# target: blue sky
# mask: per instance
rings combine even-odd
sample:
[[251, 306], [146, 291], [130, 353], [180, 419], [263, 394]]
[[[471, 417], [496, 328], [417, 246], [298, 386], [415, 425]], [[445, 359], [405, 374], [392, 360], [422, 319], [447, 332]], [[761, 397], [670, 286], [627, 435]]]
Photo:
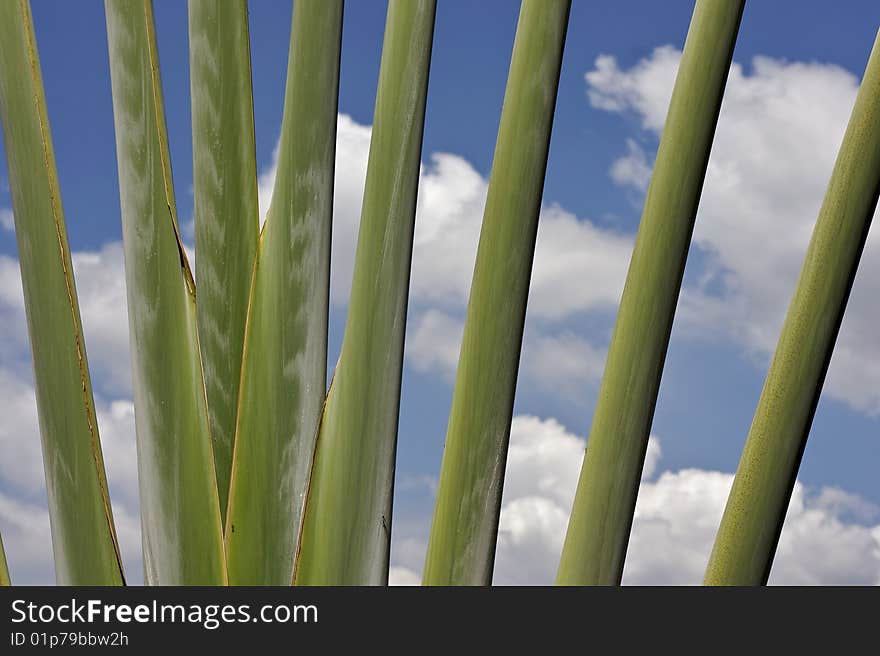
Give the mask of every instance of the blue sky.
[[[776, 335], [880, 19], [880, 8], [874, 2], [779, 2], [748, 2], [744, 14], [667, 362], [652, 432], [656, 437], [634, 530], [628, 582], [697, 581], [754, 409]], [[496, 579], [505, 582], [550, 582], [583, 439], [588, 429], [614, 312], [676, 65], [694, 3], [687, 1], [573, 1], [550, 152], [512, 443], [521, 457], [510, 464]], [[518, 10], [515, 1], [439, 0], [426, 113], [423, 165], [400, 424], [392, 565], [398, 582], [412, 581], [419, 571], [442, 451], [460, 326], [485, 184], [491, 163]], [[134, 449], [122, 350], [127, 332], [122, 314], [113, 315], [111, 287], [119, 292], [121, 229], [103, 2], [33, 0], [32, 6], [68, 231], [80, 288], [95, 299], [83, 302], [86, 337], [104, 420], [102, 434], [121, 450]], [[875, 225], [864, 256], [837, 354], [812, 430], [774, 577], [778, 582], [880, 582], [880, 483], [880, 340], [877, 336], [880, 246]], [[351, 175], [338, 185], [334, 258], [350, 260], [358, 203], [358, 172], [372, 118], [386, 4], [372, 0], [346, 3], [340, 89], [340, 171]], [[282, 110], [291, 3], [278, 0], [249, 3], [258, 166], [268, 189]], [[155, 9], [176, 196], [182, 221], [192, 220], [192, 166], [186, 5], [182, 1], [156, 0]], [[0, 519], [12, 569], [43, 581], [49, 553], [28, 554], [46, 524], [36, 524], [43, 492], [0, 467]], [[2, 433], [4, 447], [36, 439], [36, 425], [27, 425], [29, 377], [23, 322], [11, 280], [1, 282], [0, 325], [16, 337], [0, 351], [0, 385], [24, 417]], [[330, 364], [334, 363], [344, 324], [348, 266], [334, 261]], [[113, 490], [134, 517], [137, 501], [113, 466], [132, 467], [128, 455], [107, 458]], [[0, 274], [14, 274], [15, 234], [0, 229]], [[0, 163], [0, 212], [11, 208], [4, 162]], [[574, 263], [562, 279], [552, 269], [554, 260]], [[131, 530], [131, 561], [136, 559], [136, 519]]]

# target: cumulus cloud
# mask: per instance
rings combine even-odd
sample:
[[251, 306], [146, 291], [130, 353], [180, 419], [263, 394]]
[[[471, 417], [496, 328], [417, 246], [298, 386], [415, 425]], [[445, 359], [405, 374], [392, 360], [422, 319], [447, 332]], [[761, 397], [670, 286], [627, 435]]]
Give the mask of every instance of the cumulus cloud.
[[594, 311], [614, 311], [620, 301], [633, 243], [633, 237], [597, 227], [587, 220], [581, 220], [557, 205], [552, 205], [542, 210], [538, 231], [532, 280], [530, 289], [529, 314], [534, 318], [559, 321], [578, 314]]
[[[499, 530], [494, 581], [499, 584], [549, 584], [554, 581], [584, 454], [586, 440], [571, 433], [555, 419], [523, 415], [513, 418]], [[660, 455], [659, 441], [651, 435], [642, 477], [652, 474]]]
[[[780, 61], [756, 56], [748, 69], [737, 63], [731, 67], [693, 238], [706, 260], [699, 283], [683, 290], [679, 315], [688, 330], [727, 335], [764, 361], [772, 354], [858, 89], [858, 78], [836, 65]], [[825, 387], [831, 395], [870, 415], [880, 414], [880, 342], [875, 337], [880, 315], [880, 239], [875, 228], [868, 239]], [[629, 69], [621, 69], [613, 56], [600, 56], [586, 77], [589, 100], [595, 108], [637, 115], [648, 134], [660, 136], [681, 53], [666, 45]], [[626, 153], [612, 165], [611, 176], [617, 183], [643, 191], [647, 156], [630, 141]]]
[[662, 129], [681, 53], [672, 46], [663, 46], [654, 50], [652, 56], [639, 62], [628, 71], [621, 71], [615, 57], [605, 54], [601, 55], [596, 59], [594, 68], [585, 75], [588, 86], [587, 95], [592, 106], [610, 112], [634, 111], [641, 117], [642, 127], [658, 132]]
[[420, 575], [413, 571], [402, 567], [389, 567], [389, 585], [394, 586], [416, 586], [420, 585], [421, 581]]
[[16, 454], [16, 458], [0, 457], [0, 479], [4, 489], [14, 489], [24, 498], [33, 499], [39, 496], [43, 487], [43, 470], [38, 429], [34, 388], [4, 367], [0, 371], [0, 397], [4, 419], [0, 424], [0, 450], [5, 454]]
[[652, 167], [647, 160], [647, 156], [642, 147], [632, 139], [627, 139], [627, 155], [614, 161], [610, 170], [610, 175], [613, 181], [619, 185], [632, 187], [641, 192], [646, 191], [650, 181]]
[[[0, 427], [0, 446], [4, 453], [16, 453], [16, 459], [0, 459], [0, 525], [3, 531], [4, 546], [16, 584], [49, 584], [53, 582], [53, 561], [35, 395], [33, 387], [0, 368], [0, 403], [7, 419]], [[118, 538], [129, 583], [139, 583], [142, 579], [142, 569], [133, 404], [129, 401], [115, 401], [109, 404], [97, 399], [97, 417]]]
[[524, 346], [521, 368], [524, 374], [535, 381], [542, 388], [555, 391], [561, 396], [576, 400], [583, 396], [586, 385], [598, 383], [603, 373], [606, 351], [605, 346], [598, 347], [583, 337], [569, 330], [564, 330], [556, 334], [538, 334], [527, 336]]
[[[599, 383], [603, 371], [606, 351], [605, 344], [598, 346], [568, 329], [552, 332], [545, 328], [539, 330], [530, 325], [524, 336], [520, 368], [522, 376], [530, 383], [568, 399], [580, 400], [586, 385]], [[406, 343], [406, 360], [413, 369], [420, 372], [438, 374], [448, 382], [454, 381], [459, 357], [464, 321], [433, 308], [417, 314], [410, 319]]]
[[14, 231], [14, 216], [11, 210], [4, 208], [0, 208], [0, 227], [10, 232]]
[[30, 369], [30, 364], [26, 358], [28, 345], [27, 338], [23, 294], [18, 261], [7, 256], [0, 256], [0, 330], [5, 338], [0, 341], [0, 357], [3, 365], [7, 367], [14, 366], [18, 369], [23, 370], [22, 375], [26, 376]]
[[[514, 420], [500, 528], [495, 581], [499, 583], [550, 583], [554, 579], [581, 466], [584, 440], [569, 432], [555, 420], [520, 416]], [[661, 454], [659, 443], [653, 436], [649, 443], [624, 574], [624, 584], [699, 584], [702, 578], [733, 478], [733, 474], [695, 469], [665, 471], [653, 479]], [[877, 509], [861, 498], [831, 487], [813, 490], [796, 483], [770, 581], [776, 584], [880, 584], [880, 525], [870, 524], [880, 519]]]
[[[74, 252], [71, 256], [87, 354], [94, 386], [111, 397], [131, 397], [131, 376], [126, 292], [122, 242], [109, 242], [97, 251]], [[30, 371], [28, 339], [21, 279], [18, 260], [0, 255], [0, 323], [5, 339], [0, 348], [3, 366], [27, 361], [26, 371]]]
[[[128, 326], [125, 308], [124, 268], [121, 243], [113, 242], [94, 252], [80, 252], [72, 255], [86, 346], [95, 389], [97, 417], [117, 531], [129, 581], [137, 583], [142, 579], [136, 452], [128, 348]], [[0, 449], [17, 457], [0, 459], [0, 522], [5, 548], [16, 583], [44, 584], [53, 582], [52, 555], [36, 403], [31, 374], [22, 289], [18, 261], [0, 256], [0, 325], [4, 330], [4, 350], [0, 351], [0, 410], [5, 418], [0, 427]]]
[[407, 362], [418, 372], [439, 372], [448, 382], [454, 380], [458, 361], [463, 329], [463, 320], [454, 318], [437, 309], [431, 309], [410, 320], [405, 346]]
[[16, 585], [50, 585], [54, 583], [54, 563], [52, 558], [49, 519], [45, 505], [23, 502], [11, 495], [0, 491], [0, 525], [3, 531], [2, 536], [12, 583]]
[[115, 398], [131, 396], [131, 368], [129, 342], [129, 330], [122, 242], [109, 242], [98, 251], [73, 253], [72, 259], [77, 295], [80, 306], [86, 350], [94, 383], [99, 390]]
[[[442, 307], [462, 309], [466, 306], [475, 262], [488, 183], [466, 160], [454, 155], [442, 154], [432, 156], [431, 165], [423, 170], [415, 232], [411, 294], [415, 302], [436, 304]], [[632, 246], [632, 237], [597, 227], [589, 221], [580, 219], [557, 205], [542, 207], [539, 223], [529, 298], [529, 316], [539, 321], [556, 322], [591, 311], [613, 311], [620, 297]], [[589, 284], [570, 284], [574, 280], [589, 281]]]
[[[624, 576], [624, 582], [649, 584], [700, 583], [733, 478], [732, 474], [691, 469], [676, 472], [666, 472], [655, 482], [643, 486], [636, 509], [636, 518]], [[842, 495], [851, 500], [859, 508], [864, 508], [866, 501], [832, 488], [822, 488], [816, 492], [797, 482], [794, 489], [770, 578], [770, 584], [813, 585], [880, 584], [880, 525], [849, 520], [850, 507], [825, 504], [826, 497]], [[878, 514], [872, 513], [867, 519], [878, 520]]]

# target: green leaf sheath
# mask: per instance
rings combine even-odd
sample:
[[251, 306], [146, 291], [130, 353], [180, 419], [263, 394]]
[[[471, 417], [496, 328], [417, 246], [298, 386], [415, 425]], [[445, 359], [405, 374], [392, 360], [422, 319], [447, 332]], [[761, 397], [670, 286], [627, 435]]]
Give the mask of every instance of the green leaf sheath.
[[89, 373], [39, 63], [29, 3], [25, 0], [0, 1], [0, 118], [2, 122], [31, 349], [57, 580], [59, 584], [82, 585], [120, 585], [124, 580], [105, 474]]
[[324, 405], [294, 574], [296, 584], [383, 584], [387, 583], [393, 486], [402, 363], [413, 236], [426, 97], [435, 12], [435, 0], [391, 0], [388, 9], [367, 174], [350, 303], [340, 358]]
[[524, 0], [521, 6], [491, 174], [461, 348], [423, 580], [426, 585], [491, 585], [502, 492], [526, 308], [556, 97], [571, 0]]
[[708, 160], [744, 3], [740, 1], [697, 0], [676, 80], [645, 203], [604, 371], [556, 582], [566, 585], [612, 585], [620, 582], [651, 425], [680, 287]]
[[0, 537], [0, 587], [5, 586], [10, 586], [11, 582], [7, 563], [2, 541], [2, 537]]
[[706, 572], [706, 585], [759, 585], [767, 582], [789, 501], [827, 369], [880, 191], [880, 34], [873, 47], [804, 262], [754, 416]]
[[338, 92], [343, 4], [341, 0], [297, 0], [294, 5], [282, 131], [273, 197], [259, 245], [248, 314], [230, 499], [225, 532], [230, 583], [238, 585], [289, 585], [314, 450], [317, 426], [326, 390], [327, 344], [330, 256]]
[[226, 583], [220, 510], [196, 323], [195, 287], [178, 231], [165, 122], [151, 1], [105, 0], [119, 177], [134, 390], [145, 579], [148, 584], [208, 585]]
[[195, 273], [198, 286], [197, 317], [221, 512], [225, 516], [229, 485], [246, 317], [259, 228], [258, 202], [247, 7], [246, 0], [189, 0], [190, 71], [192, 109], [194, 215], [196, 252]]

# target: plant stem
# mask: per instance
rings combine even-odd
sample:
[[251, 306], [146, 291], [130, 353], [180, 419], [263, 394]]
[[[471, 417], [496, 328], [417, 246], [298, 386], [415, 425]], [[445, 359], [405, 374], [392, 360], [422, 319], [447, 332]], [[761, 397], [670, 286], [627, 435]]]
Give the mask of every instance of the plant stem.
[[[67, 585], [119, 585], [125, 582], [106, 479], [91, 382], [42, 79], [30, 7], [26, 0], [0, 2], [0, 119], [3, 127], [24, 301], [31, 353], [57, 583]], [[14, 463], [20, 456], [13, 451], [8, 454]]]
[[179, 231], [167, 139], [152, 1], [105, 0], [119, 181], [132, 364], [145, 582], [160, 585], [214, 585], [227, 583], [220, 508], [197, 329], [195, 286]]
[[196, 259], [195, 265], [198, 290], [197, 317], [221, 513], [225, 520], [239, 391], [245, 324], [259, 228], [258, 203], [247, 8], [246, 0], [189, 0], [189, 26], [193, 151], [193, 192]]
[[492, 578], [504, 474], [529, 286], [551, 131], [571, 0], [524, 0], [521, 6], [503, 106], [463, 336], [423, 582], [427, 585], [489, 585]]
[[878, 33], [863, 78], [796, 287], [762, 391], [713, 548], [704, 581], [709, 585], [757, 585], [766, 583], [821, 390], [880, 191], [880, 37]]
[[720, 107], [743, 8], [743, 1], [698, 0], [690, 25], [650, 183], [609, 350], [556, 581], [564, 585], [612, 585], [620, 582], [643, 464], [679, 292]]
[[294, 574], [295, 583], [309, 585], [374, 585], [387, 583], [400, 388], [415, 215], [427, 87], [435, 13], [435, 0], [391, 0], [388, 9], [361, 220], [348, 313], [340, 358], [323, 408]]
[[231, 486], [225, 536], [231, 585], [288, 585], [291, 579], [306, 490], [309, 479], [319, 418], [326, 391], [328, 306], [338, 94], [343, 0], [296, 0], [293, 12], [285, 103], [273, 196], [258, 247], [248, 310]]

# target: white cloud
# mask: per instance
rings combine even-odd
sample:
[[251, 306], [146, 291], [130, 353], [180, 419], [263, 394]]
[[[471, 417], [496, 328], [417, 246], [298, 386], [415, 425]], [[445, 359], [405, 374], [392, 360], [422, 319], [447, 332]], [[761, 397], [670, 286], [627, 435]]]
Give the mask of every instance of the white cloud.
[[[0, 342], [0, 357], [4, 366], [21, 366], [24, 354], [26, 355], [28, 349], [23, 294], [18, 260], [5, 256], [0, 256], [0, 331], [4, 337]], [[30, 371], [30, 365], [28, 361], [25, 370]]]
[[659, 439], [652, 435], [649, 438], [646, 450], [641, 480], [651, 479], [655, 473], [660, 460], [662, 456], [662, 450], [660, 444]]
[[467, 161], [457, 156], [443, 153], [433, 155], [429, 166], [422, 168], [414, 237], [411, 293], [414, 299], [447, 307], [461, 308], [466, 305], [478, 246], [483, 209], [488, 186], [485, 180]]
[[702, 580], [733, 477], [729, 474], [695, 469], [686, 469], [676, 472], [663, 472], [655, 482], [643, 483], [639, 493], [624, 572], [624, 582], [649, 585], [660, 584], [699, 584]]
[[[524, 337], [520, 369], [524, 378], [542, 388], [567, 399], [582, 400], [585, 385], [598, 383], [602, 376], [606, 351], [605, 346], [597, 347], [584, 338], [566, 329], [556, 334], [530, 326]], [[448, 382], [454, 381], [458, 364], [464, 321], [435, 309], [431, 309], [411, 317], [406, 342], [406, 359], [414, 370], [424, 373], [436, 373]]]
[[79, 302], [87, 353], [94, 384], [107, 395], [131, 397], [131, 371], [129, 341], [129, 330], [122, 242], [112, 242], [106, 244], [97, 252], [76, 252], [72, 256], [77, 295]]
[[[792, 63], [756, 56], [748, 72], [738, 63], [732, 66], [719, 120], [694, 235], [695, 243], [708, 259], [700, 284], [683, 290], [679, 317], [689, 330], [728, 335], [765, 361], [773, 351], [857, 92], [858, 78], [836, 66], [817, 63]], [[825, 386], [829, 394], [868, 414], [880, 414], [880, 341], [875, 339], [880, 310], [875, 300], [880, 294], [880, 241], [876, 228], [870, 233]], [[607, 111], [634, 113], [649, 132], [660, 136], [681, 53], [666, 45], [628, 70], [621, 69], [614, 58], [603, 54], [586, 77], [591, 104]], [[628, 172], [643, 170], [647, 158], [628, 141], [628, 153], [612, 165], [611, 174], [617, 182], [639, 189], [644, 188], [640, 176]]]
[[[0, 424], [0, 451], [6, 456], [0, 459], [0, 489], [13, 489], [23, 498], [32, 500], [41, 496], [43, 488], [43, 470], [35, 396], [33, 387], [5, 368], [0, 368], [0, 402], [4, 419]], [[15, 458], [7, 456], [15, 453]]]
[[430, 529], [431, 515], [415, 518], [401, 518], [395, 517], [392, 532], [391, 562], [390, 573], [390, 585], [406, 585], [420, 580], [427, 550], [427, 535]]
[[0, 208], [0, 227], [10, 232], [14, 231], [14, 216], [11, 210], [4, 208]]
[[562, 548], [569, 515], [565, 508], [545, 497], [531, 496], [519, 498], [506, 499], [500, 520], [493, 584], [498, 585], [525, 585], [536, 584], [549, 585], [553, 583]]
[[[87, 355], [94, 386], [109, 396], [131, 396], [131, 378], [128, 323], [122, 242], [109, 242], [97, 251], [77, 252], [72, 254], [76, 290], [83, 327]], [[18, 261], [6, 256], [0, 256], [0, 326], [6, 339], [0, 349], [3, 365], [7, 366], [16, 361], [27, 358], [29, 371], [29, 349], [21, 279]]]
[[54, 562], [52, 557], [49, 519], [45, 504], [41, 505], [24, 502], [0, 491], [0, 526], [2, 526], [2, 538], [11, 580], [14, 585], [50, 585], [54, 583]]
[[[35, 396], [33, 387], [0, 367], [0, 410], [7, 419], [0, 426], [0, 449], [7, 454], [14, 453], [16, 457], [0, 459], [0, 521], [5, 549], [15, 583], [50, 584], [53, 580], [53, 562]], [[114, 401], [109, 405], [96, 398], [99, 429], [117, 531], [129, 582], [139, 582], [142, 576], [136, 453], [133, 404], [129, 401]]]
[[271, 164], [258, 175], [258, 209], [261, 229], [263, 227], [272, 197], [277, 169], [280, 144], [280, 139], [273, 150]]
[[606, 351], [605, 346], [598, 348], [585, 339], [567, 329], [558, 334], [539, 334], [527, 337], [524, 344], [521, 368], [524, 374], [536, 381], [539, 386], [552, 391], [565, 398], [582, 399], [586, 385], [600, 382], [603, 373]]
[[[127, 318], [121, 243], [108, 243], [100, 251], [74, 253], [72, 257], [86, 344], [96, 395], [97, 418], [118, 535], [129, 582], [139, 582], [142, 577], [133, 404], [130, 400], [130, 378]], [[5, 547], [15, 582], [51, 583], [53, 568], [36, 401], [31, 376], [23, 298], [18, 261], [0, 256], [0, 325], [4, 330], [6, 349], [0, 353], [0, 411], [6, 419], [0, 425], [0, 446], [5, 454], [14, 453], [17, 457], [0, 459], [0, 494], [5, 500], [0, 519]], [[19, 363], [27, 361], [26, 368]]]
[[610, 175], [613, 181], [619, 185], [632, 187], [641, 192], [646, 191], [651, 178], [652, 166], [647, 160], [647, 156], [641, 146], [632, 139], [627, 139], [627, 155], [616, 160], [610, 170]]
[[529, 300], [529, 316], [539, 319], [559, 321], [577, 314], [593, 311], [615, 311], [621, 295], [632, 248], [633, 237], [597, 227], [588, 221], [581, 220], [557, 205], [543, 208], [539, 225]]
[[431, 309], [418, 316], [411, 318], [409, 322], [409, 331], [406, 338], [405, 349], [407, 361], [416, 371], [423, 372], [437, 371], [450, 383], [454, 378], [458, 362], [464, 321], [452, 317], [439, 310]]
[[[501, 519], [495, 575], [496, 584], [553, 582], [581, 465], [584, 440], [570, 433], [555, 420], [521, 416], [514, 419]], [[733, 478], [733, 474], [695, 469], [662, 472], [656, 480], [652, 478], [660, 457], [659, 443], [652, 437], [649, 445], [623, 577], [626, 584], [699, 584], [702, 578]], [[775, 584], [880, 584], [880, 525], [864, 525], [880, 518], [875, 507], [858, 497], [831, 487], [813, 491], [796, 483], [770, 581]]]
[[[815, 497], [799, 483], [795, 488], [779, 545], [777, 562], [771, 574], [771, 583], [821, 585], [834, 584], [849, 585], [880, 584], [880, 525], [870, 526], [848, 522], [843, 518], [850, 509], [836, 504], [829, 507], [824, 502], [829, 492], [826, 487]], [[863, 500], [845, 493], [860, 511], [866, 506]], [[878, 516], [875, 512], [871, 517], [877, 521]]]
[[[656, 482], [644, 485], [640, 493], [624, 581], [652, 584], [700, 583], [733, 478], [732, 474], [689, 469], [673, 473], [667, 471]], [[880, 584], [880, 527], [846, 520], [849, 508], [828, 505], [824, 502], [828, 495], [846, 494], [832, 488], [823, 488], [815, 493], [798, 482], [793, 492], [770, 579], [770, 584], [805, 585], [853, 584]], [[855, 496], [855, 504], [862, 509], [866, 503]]]
[[402, 567], [391, 567], [389, 570], [389, 585], [394, 586], [417, 586], [421, 584], [421, 579], [420, 575], [413, 571]]
[[[619, 301], [632, 247], [631, 237], [598, 228], [555, 205], [543, 209], [539, 225], [524, 338], [522, 374], [525, 379], [547, 389], [568, 391], [567, 395], [581, 393], [584, 384], [595, 382], [602, 376], [606, 344], [598, 345], [563, 328], [554, 331], [553, 327], [575, 316], [590, 314], [604, 316], [613, 311]], [[415, 306], [406, 348], [407, 360], [418, 372], [437, 371], [447, 381], [453, 380], [458, 361], [464, 319], [451, 316], [452, 311], [463, 316], [466, 308], [482, 213], [480, 208], [468, 217], [450, 211], [420, 212], [417, 216], [411, 295]], [[460, 189], [455, 180], [462, 175], [460, 170], [446, 182], [450, 189]], [[458, 160], [459, 166], [469, 166], [457, 158], [446, 156], [443, 167], [452, 168], [451, 160]], [[417, 308], [426, 306], [431, 308], [419, 314]], [[435, 178], [428, 187], [441, 185]], [[485, 199], [484, 182], [479, 198]], [[429, 201], [438, 207], [440, 201]]]
[[813, 500], [816, 507], [836, 516], [848, 516], [854, 519], [867, 522], [880, 516], [880, 507], [858, 496], [833, 487], [825, 487]]
[[642, 127], [655, 131], [662, 130], [680, 56], [680, 52], [671, 46], [656, 48], [651, 57], [642, 60], [629, 70], [625, 72], [620, 69], [615, 58], [610, 55], [601, 55], [596, 59], [594, 69], [584, 75], [588, 86], [587, 93], [591, 106], [610, 112], [619, 112], [634, 110], [642, 118]]
[[[49, 585], [55, 583], [53, 576], [57, 562], [53, 560], [51, 538], [48, 520], [48, 513], [45, 506], [20, 506], [6, 517], [0, 516], [0, 520], [5, 528], [7, 519], [12, 525], [21, 529], [13, 534], [8, 542], [4, 531], [4, 542], [9, 560], [10, 574], [14, 584]], [[126, 507], [115, 504], [113, 509], [115, 527], [123, 561], [126, 585], [143, 585], [143, 579], [139, 516], [130, 512]]]
[[[430, 166], [423, 170], [415, 231], [411, 293], [414, 301], [463, 310], [467, 303], [479, 238], [488, 183], [470, 164], [458, 156], [440, 153], [432, 157]], [[529, 298], [529, 316], [537, 320], [555, 322], [581, 313], [613, 310], [619, 300], [632, 246], [632, 237], [599, 228], [588, 221], [581, 220], [557, 205], [542, 208], [538, 229]], [[589, 281], [589, 284], [572, 284], [572, 281]]]
[[[512, 422], [504, 491], [504, 503], [521, 498], [536, 497], [545, 498], [563, 507], [572, 503], [572, 492], [576, 487], [585, 448], [585, 440], [570, 433], [559, 422], [552, 418], [544, 420], [533, 416], [516, 416]], [[521, 475], [528, 472], [535, 475]]]
[[98, 424], [116, 529], [128, 584], [142, 584], [143, 572], [140, 524], [137, 455], [135, 428], [134, 405], [129, 399], [118, 400], [108, 403], [96, 398], [98, 414]]
[[[556, 420], [521, 415], [513, 418], [500, 521], [494, 581], [499, 584], [549, 584], [554, 581], [584, 454], [585, 440], [569, 432]], [[659, 441], [651, 435], [645, 461], [643, 479], [653, 473], [660, 456]]]

